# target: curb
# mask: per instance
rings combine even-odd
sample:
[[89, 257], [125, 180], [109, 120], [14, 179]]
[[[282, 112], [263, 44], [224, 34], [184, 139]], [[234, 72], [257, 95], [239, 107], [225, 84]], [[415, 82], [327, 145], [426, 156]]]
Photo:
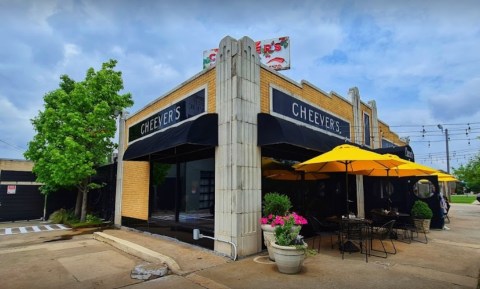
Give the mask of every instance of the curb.
[[183, 272], [180, 267], [175, 260], [169, 257], [136, 244], [101, 232], [94, 232], [93, 237], [96, 240], [101, 241], [110, 245], [127, 253], [135, 256], [146, 261], [159, 264], [160, 263], [166, 264], [172, 273], [179, 275], [184, 275], [188, 272]]

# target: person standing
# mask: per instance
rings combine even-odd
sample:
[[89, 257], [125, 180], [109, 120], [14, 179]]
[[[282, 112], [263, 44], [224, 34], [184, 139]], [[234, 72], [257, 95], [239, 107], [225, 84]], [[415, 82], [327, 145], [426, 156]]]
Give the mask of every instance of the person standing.
[[440, 205], [442, 214], [443, 224], [443, 230], [450, 230], [450, 228], [445, 225], [445, 219], [448, 213], [449, 207], [442, 193], [439, 194], [440, 198]]

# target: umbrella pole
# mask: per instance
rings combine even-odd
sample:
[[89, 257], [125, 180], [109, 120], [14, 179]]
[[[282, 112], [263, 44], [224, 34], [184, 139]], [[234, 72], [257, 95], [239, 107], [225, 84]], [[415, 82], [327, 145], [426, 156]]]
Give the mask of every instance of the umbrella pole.
[[348, 162], [346, 162], [345, 165], [346, 184], [346, 207], [347, 211], [346, 215], [349, 216], [350, 211], [349, 210], [349, 200], [348, 183]]

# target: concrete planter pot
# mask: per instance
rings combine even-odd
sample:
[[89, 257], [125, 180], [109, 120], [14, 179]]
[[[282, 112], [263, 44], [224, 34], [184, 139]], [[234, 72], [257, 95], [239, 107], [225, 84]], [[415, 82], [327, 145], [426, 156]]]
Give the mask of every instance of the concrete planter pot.
[[273, 251], [273, 249], [271, 249], [271, 243], [274, 243], [275, 241], [274, 230], [275, 227], [273, 227], [269, 224], [264, 224], [266, 225], [261, 225], [261, 228], [263, 232], [264, 242], [265, 245], [269, 254], [269, 259], [273, 261], [275, 261], [275, 257]]
[[424, 231], [425, 233], [429, 233], [429, 231], [430, 227], [431, 219], [414, 219], [414, 223], [416, 228], [420, 231]]
[[303, 248], [298, 249], [297, 247], [293, 246], [282, 246], [275, 244], [273, 241], [271, 244], [275, 257], [275, 261], [279, 272], [287, 274], [294, 274], [299, 273], [303, 265], [303, 260], [304, 262], [306, 252], [307, 244], [305, 244]]

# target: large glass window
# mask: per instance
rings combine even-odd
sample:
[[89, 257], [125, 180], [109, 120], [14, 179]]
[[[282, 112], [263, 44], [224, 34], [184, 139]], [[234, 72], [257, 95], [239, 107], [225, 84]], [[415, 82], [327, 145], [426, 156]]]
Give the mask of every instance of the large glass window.
[[170, 236], [185, 241], [191, 241], [192, 230], [195, 228], [200, 228], [202, 232], [213, 236], [214, 226], [214, 207], [215, 187], [214, 158], [205, 159], [173, 164], [152, 163], [151, 168], [150, 215], [151, 226], [150, 231], [160, 234]]

